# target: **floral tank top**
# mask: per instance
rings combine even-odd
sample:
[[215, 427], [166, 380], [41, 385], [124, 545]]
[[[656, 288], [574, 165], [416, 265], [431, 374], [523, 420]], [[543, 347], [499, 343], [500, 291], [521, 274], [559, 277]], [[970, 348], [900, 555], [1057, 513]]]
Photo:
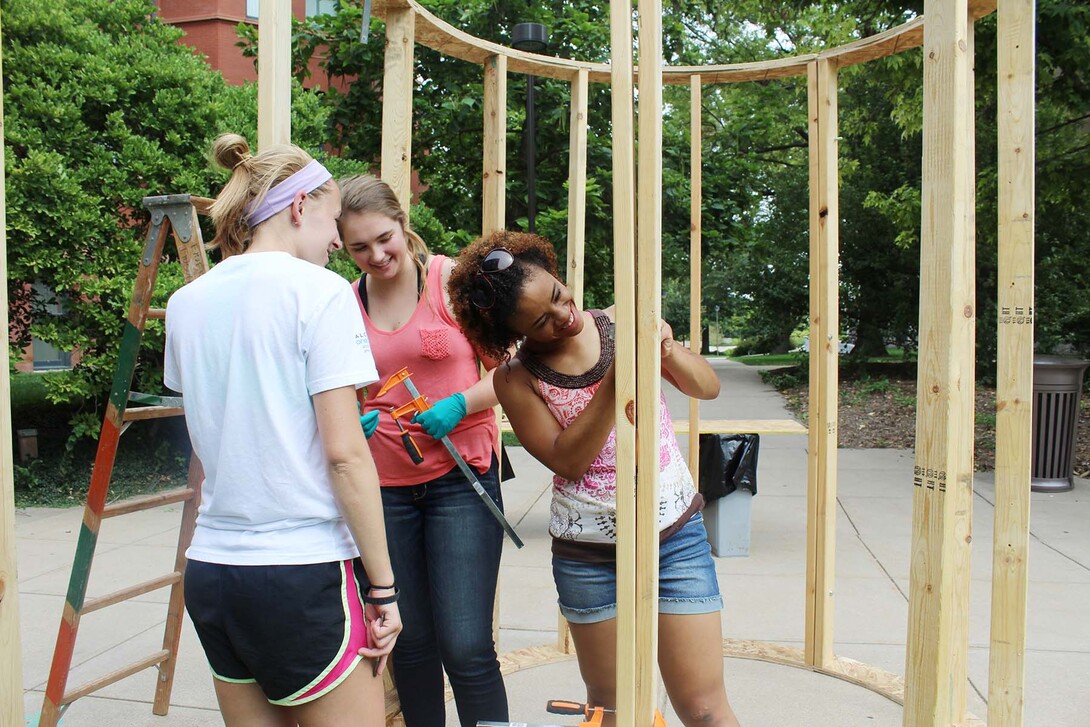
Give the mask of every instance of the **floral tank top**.
[[[554, 538], [589, 543], [616, 543], [616, 431], [614, 427], [601, 451], [580, 480], [573, 481], [554, 475], [549, 531]], [[613, 343], [608, 315], [600, 311], [590, 311], [599, 330], [602, 352], [599, 362], [588, 374], [574, 377], [556, 372], [530, 356], [519, 356], [530, 373], [537, 377], [541, 396], [562, 428], [567, 428], [590, 402], [613, 358]], [[696, 488], [677, 442], [664, 395], [660, 395], [659, 437], [659, 466], [660, 472], [658, 522], [660, 532], [674, 525], [690, 508], [696, 497]], [[588, 375], [600, 371], [592, 384], [584, 385]]]

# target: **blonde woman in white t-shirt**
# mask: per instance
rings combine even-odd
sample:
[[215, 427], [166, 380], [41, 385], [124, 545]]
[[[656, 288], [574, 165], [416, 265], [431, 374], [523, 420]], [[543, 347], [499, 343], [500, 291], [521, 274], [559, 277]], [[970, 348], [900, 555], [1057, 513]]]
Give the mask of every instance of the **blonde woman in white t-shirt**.
[[167, 306], [164, 381], [184, 396], [187, 427], [206, 474], [185, 579], [186, 605], [208, 658], [222, 715], [227, 725], [375, 726], [385, 723], [381, 670], [401, 628], [395, 585], [387, 551], [377, 475], [358, 420], [355, 390], [377, 379], [369, 343], [348, 282], [324, 268], [331, 252], [341, 248], [337, 227], [341, 195], [328, 170], [296, 146], [271, 147], [252, 157], [244, 138], [230, 133], [215, 140], [213, 157], [232, 174], [211, 210], [217, 233], [212, 244], [224, 258], [212, 270], [173, 294]]

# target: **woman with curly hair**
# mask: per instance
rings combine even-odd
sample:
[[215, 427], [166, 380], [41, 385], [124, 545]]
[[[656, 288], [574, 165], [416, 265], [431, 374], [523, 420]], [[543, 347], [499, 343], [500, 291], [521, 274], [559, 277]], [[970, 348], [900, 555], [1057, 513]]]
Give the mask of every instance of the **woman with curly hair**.
[[[501, 231], [476, 241], [461, 253], [449, 283], [453, 309], [464, 333], [478, 349], [502, 362], [494, 379], [496, 393], [522, 445], [554, 473], [550, 526], [554, 576], [561, 611], [570, 624], [589, 705], [615, 708], [616, 693], [616, 465], [613, 309], [580, 311], [567, 287], [559, 280], [553, 245], [538, 235]], [[738, 726], [723, 684], [720, 611], [723, 606], [700, 509], [703, 503], [680, 452], [664, 398], [660, 418], [660, 479], [659, 664], [666, 690], [679, 717], [687, 725]], [[706, 361], [683, 346], [675, 346], [669, 324], [661, 323], [662, 376], [686, 395], [709, 400], [719, 394], [719, 379]], [[508, 351], [521, 342], [512, 359]]]

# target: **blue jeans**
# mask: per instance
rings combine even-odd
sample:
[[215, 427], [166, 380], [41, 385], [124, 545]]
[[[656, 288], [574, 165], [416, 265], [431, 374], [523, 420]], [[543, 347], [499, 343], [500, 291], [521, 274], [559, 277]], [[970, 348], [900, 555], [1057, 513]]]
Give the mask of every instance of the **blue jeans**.
[[[659, 578], [659, 613], [683, 615], [708, 613], [722, 610], [723, 605], [702, 513], [696, 512], [685, 525], [660, 545]], [[595, 623], [617, 618], [616, 562], [587, 562], [570, 560], [553, 556], [554, 580], [558, 591], [560, 611], [570, 623]]]
[[[508, 704], [492, 634], [492, 618], [504, 532], [459, 469], [455, 468], [443, 476], [421, 485], [388, 487], [381, 489], [389, 549], [395, 577], [402, 594], [398, 605], [404, 626], [393, 651], [392, 669], [407, 727], [440, 727], [445, 724], [443, 669], [451, 682], [461, 727], [474, 727], [479, 720], [508, 721]], [[502, 510], [495, 458], [490, 469], [478, 479]]]

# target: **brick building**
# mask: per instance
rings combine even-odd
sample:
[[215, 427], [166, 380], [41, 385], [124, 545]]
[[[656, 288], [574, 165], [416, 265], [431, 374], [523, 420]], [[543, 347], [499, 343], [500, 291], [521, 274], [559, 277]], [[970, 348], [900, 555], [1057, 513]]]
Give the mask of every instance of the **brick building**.
[[[240, 22], [257, 23], [259, 10], [259, 0], [157, 0], [159, 19], [182, 29], [186, 34], [183, 42], [205, 55], [210, 65], [221, 72], [228, 83], [240, 84], [246, 81], [256, 81], [257, 75], [252, 59], [244, 58], [238, 44], [236, 28]], [[336, 0], [292, 0], [293, 15], [298, 18], [336, 12]]]

